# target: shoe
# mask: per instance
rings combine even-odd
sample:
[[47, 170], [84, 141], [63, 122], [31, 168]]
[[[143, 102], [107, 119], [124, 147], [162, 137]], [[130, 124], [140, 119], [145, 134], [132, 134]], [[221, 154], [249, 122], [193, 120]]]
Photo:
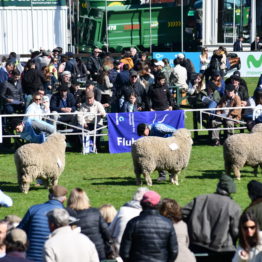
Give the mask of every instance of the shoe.
[[221, 145], [219, 140], [215, 140], [213, 147], [214, 146], [220, 146]]
[[166, 177], [164, 176], [160, 176], [159, 178], [158, 176], [157, 182], [159, 182], [166, 181]]
[[219, 140], [213, 140], [212, 142], [212, 146], [220, 146], [221, 145]]

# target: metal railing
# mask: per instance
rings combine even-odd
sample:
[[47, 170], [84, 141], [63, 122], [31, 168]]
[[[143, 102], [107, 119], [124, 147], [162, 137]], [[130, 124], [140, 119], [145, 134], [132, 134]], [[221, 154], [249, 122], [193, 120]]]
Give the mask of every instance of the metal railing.
[[[3, 134], [3, 118], [7, 123], [6, 119], [14, 118], [31, 117], [29, 118], [40, 117], [44, 120], [52, 121], [55, 127], [55, 130], [69, 136], [76, 135], [81, 135], [83, 142], [86, 135], [93, 137], [94, 151], [97, 152], [96, 145], [96, 141], [98, 136], [108, 136], [108, 133], [98, 133], [96, 132], [107, 128], [106, 124], [101, 127], [97, 127], [97, 118], [101, 115], [97, 114], [80, 112], [74, 112], [72, 113], [52, 113], [40, 115], [17, 114], [7, 115], [0, 115], [0, 143], [2, 143], [2, 138], [9, 138], [7, 137], [14, 138], [20, 136], [17, 134]], [[216, 108], [187, 109], [183, 110], [186, 118], [188, 113], [194, 112], [199, 113], [199, 123], [200, 127], [198, 128], [188, 129], [192, 132], [198, 132], [218, 130], [233, 130], [246, 129], [246, 122], [242, 120], [237, 120], [230, 118], [222, 116], [222, 117], [209, 111], [217, 111], [241, 109], [255, 109], [255, 107], [247, 106], [249, 107], [238, 107]], [[75, 119], [79, 114], [83, 114], [82, 118], [89, 115], [95, 116], [94, 121], [94, 129], [90, 131], [77, 124], [67, 123], [54, 119], [54, 118], [58, 116], [69, 115], [75, 115]], [[226, 120], [234, 121], [236, 124], [236, 126], [232, 128], [223, 127], [217, 128], [208, 127], [208, 128], [204, 127], [203, 123], [204, 119], [203, 115], [207, 115], [208, 113], [208, 117], [214, 117], [218, 118], [220, 117]], [[58, 125], [67, 127], [67, 129], [63, 129], [59, 130], [57, 128]]]

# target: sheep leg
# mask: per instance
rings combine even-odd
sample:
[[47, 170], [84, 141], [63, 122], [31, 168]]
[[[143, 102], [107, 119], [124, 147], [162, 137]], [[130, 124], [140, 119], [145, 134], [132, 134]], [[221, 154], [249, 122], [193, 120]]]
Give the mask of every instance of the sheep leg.
[[152, 186], [152, 180], [150, 176], [150, 173], [147, 173], [147, 172], [143, 174], [145, 179], [148, 186]]
[[255, 166], [254, 169], [253, 173], [254, 171], [254, 176], [257, 177], [258, 175], [258, 166]]
[[230, 176], [231, 172], [231, 163], [230, 163], [227, 161], [225, 161], [225, 169], [226, 175]]
[[172, 184], [179, 185], [178, 178], [178, 174], [179, 176], [180, 172], [171, 172], [170, 177], [170, 181]]
[[30, 183], [31, 185], [32, 180], [30, 176], [31, 175], [25, 174], [24, 174], [21, 180], [20, 189], [23, 193], [27, 194], [30, 188]]
[[240, 176], [241, 176], [239, 168], [234, 165], [232, 168], [233, 170], [233, 172], [237, 180], [240, 180]]

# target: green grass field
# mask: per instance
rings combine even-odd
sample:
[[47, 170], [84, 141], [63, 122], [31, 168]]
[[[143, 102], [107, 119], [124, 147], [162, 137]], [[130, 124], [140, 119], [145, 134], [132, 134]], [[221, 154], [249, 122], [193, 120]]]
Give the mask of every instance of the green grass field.
[[[93, 206], [98, 207], [106, 203], [111, 203], [117, 208], [130, 199], [137, 187], [135, 184], [135, 176], [133, 172], [133, 167], [130, 153], [120, 154], [113, 154], [105, 153], [85, 155], [78, 153], [66, 153], [66, 168], [60, 178], [59, 184], [63, 185], [70, 190], [76, 187], [80, 187], [86, 190]], [[190, 161], [188, 168], [183, 171], [180, 177], [180, 186], [175, 186], [168, 183], [170, 182], [156, 183], [157, 173], [153, 173], [153, 184], [152, 189], [160, 193], [162, 197], [168, 197], [176, 199], [182, 206], [189, 202], [192, 198], [200, 194], [210, 193], [214, 192], [219, 178], [224, 169], [222, 147], [212, 147], [208, 145], [194, 145]], [[0, 188], [14, 199], [14, 206], [10, 208], [0, 208], [0, 219], [8, 214], [14, 214], [22, 216], [31, 205], [47, 201], [48, 191], [42, 187], [35, 187], [33, 184], [30, 191], [27, 195], [20, 193], [16, 179], [15, 165], [13, 159], [13, 154], [0, 154]], [[237, 193], [232, 196], [239, 204], [244, 209], [249, 203], [246, 186], [251, 179], [255, 179], [262, 182], [262, 177], [261, 172], [257, 179], [252, 175], [252, 168], [248, 167], [241, 170], [242, 176], [241, 181], [236, 181], [237, 187]], [[247, 79], [249, 88], [250, 95], [252, 95], [255, 86], [257, 82], [257, 78], [253, 79]], [[190, 113], [186, 120], [186, 128], [192, 128], [192, 119]]]

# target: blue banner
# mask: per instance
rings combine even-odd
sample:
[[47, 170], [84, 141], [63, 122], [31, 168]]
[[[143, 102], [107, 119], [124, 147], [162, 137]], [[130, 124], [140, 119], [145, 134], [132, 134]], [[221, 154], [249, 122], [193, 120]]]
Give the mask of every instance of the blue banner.
[[107, 114], [108, 125], [109, 145], [109, 149], [110, 153], [119, 153], [130, 152], [132, 143], [139, 138], [136, 131], [137, 125], [141, 123], [149, 124], [158, 123], [156, 122], [167, 124], [176, 128], [177, 129], [184, 127], [184, 110], [176, 110], [174, 111], [152, 111], [128, 113], [111, 113]]
[[[171, 66], [173, 67], [174, 65], [173, 60], [178, 56], [176, 55], [182, 52], [154, 52], [153, 54], [153, 58], [158, 60], [159, 61], [163, 59], [163, 58], [167, 58], [168, 59]], [[199, 72], [200, 70], [200, 52], [186, 52], [182, 53], [184, 54], [186, 58], [190, 59], [194, 66], [195, 70], [195, 72]]]

